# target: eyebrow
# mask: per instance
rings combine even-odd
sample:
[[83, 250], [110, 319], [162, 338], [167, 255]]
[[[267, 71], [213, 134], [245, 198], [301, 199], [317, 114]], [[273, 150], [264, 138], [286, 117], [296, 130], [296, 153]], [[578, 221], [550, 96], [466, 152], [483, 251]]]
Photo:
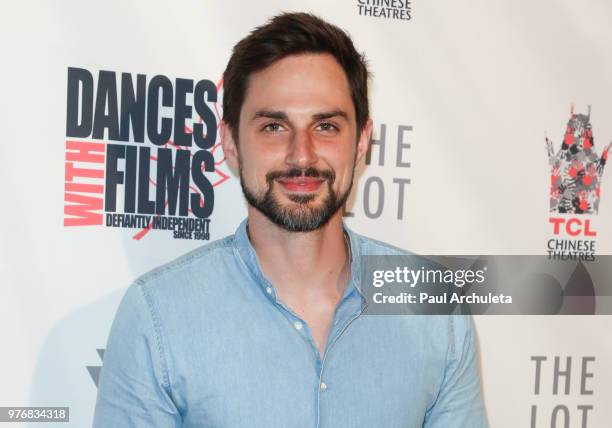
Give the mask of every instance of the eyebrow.
[[337, 117], [338, 116], [343, 118], [348, 121], [348, 115], [345, 111], [337, 109], [338, 110], [334, 110], [327, 112], [318, 113], [312, 116], [313, 119], [318, 121], [319, 120], [329, 119], [333, 117]]
[[288, 117], [286, 113], [282, 111], [262, 110], [258, 110], [254, 115], [252, 120], [256, 120], [260, 118], [265, 118], [281, 120], [288, 120]]
[[[259, 110], [253, 115], [253, 120], [264, 118], [280, 120], [288, 120], [288, 116], [284, 111], [270, 110]], [[326, 112], [317, 113], [311, 116], [314, 121], [329, 119], [338, 116], [343, 118], [348, 121], [348, 114], [342, 110], [337, 109]]]

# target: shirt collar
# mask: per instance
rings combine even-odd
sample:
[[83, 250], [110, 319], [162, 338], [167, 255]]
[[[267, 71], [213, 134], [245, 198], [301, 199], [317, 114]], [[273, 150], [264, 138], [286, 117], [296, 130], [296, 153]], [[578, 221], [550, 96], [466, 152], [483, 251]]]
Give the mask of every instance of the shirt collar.
[[[241, 222], [236, 231], [234, 237], [234, 247], [235, 251], [248, 270], [257, 280], [258, 285], [268, 294], [276, 299], [276, 292], [275, 288], [263, 273], [256, 253], [248, 237], [247, 229], [248, 219], [246, 219]], [[358, 236], [354, 233], [343, 223], [343, 229], [348, 237], [351, 251], [350, 280], [343, 297], [345, 299], [354, 289], [363, 297], [361, 289], [361, 250]], [[272, 289], [272, 293], [267, 292], [268, 287]]]

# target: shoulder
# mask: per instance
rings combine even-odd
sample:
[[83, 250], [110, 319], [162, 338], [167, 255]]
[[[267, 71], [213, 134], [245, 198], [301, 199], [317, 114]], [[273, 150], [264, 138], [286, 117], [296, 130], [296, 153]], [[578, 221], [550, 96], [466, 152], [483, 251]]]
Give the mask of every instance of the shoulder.
[[137, 280], [139, 282], [148, 282], [157, 278], [183, 269], [187, 269], [205, 259], [223, 257], [231, 254], [233, 250], [234, 235], [230, 235], [202, 246], [180, 256], [171, 261], [160, 266], [140, 276]]
[[412, 252], [372, 238], [353, 232], [351, 232], [351, 239], [355, 239], [360, 251], [361, 255], [414, 255]]
[[458, 359], [468, 357], [473, 357], [476, 353], [476, 336], [473, 318], [471, 315], [463, 314], [465, 315], [449, 315], [450, 333], [450, 345], [449, 354], [450, 358]]
[[160, 292], [169, 288], [176, 289], [177, 286], [190, 284], [196, 280], [200, 283], [206, 282], [207, 278], [214, 278], [218, 272], [222, 272], [226, 263], [233, 259], [234, 235], [230, 235], [197, 248], [138, 277], [132, 285], [142, 289], [145, 296], [154, 290]]
[[382, 257], [365, 257], [372, 266], [378, 266], [382, 269], [382, 266], [399, 264], [417, 269], [423, 268], [428, 269], [446, 269], [444, 266], [429, 256], [418, 254], [366, 236], [357, 233], [351, 232], [351, 238], [356, 240], [358, 254], [362, 256], [384, 256]]

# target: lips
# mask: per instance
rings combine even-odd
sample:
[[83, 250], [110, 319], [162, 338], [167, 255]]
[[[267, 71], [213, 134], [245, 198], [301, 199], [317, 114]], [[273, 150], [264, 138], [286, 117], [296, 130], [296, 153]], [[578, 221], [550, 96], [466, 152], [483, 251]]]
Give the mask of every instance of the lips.
[[285, 189], [292, 192], [313, 192], [319, 189], [325, 180], [320, 178], [309, 177], [299, 176], [301, 177], [283, 178], [277, 180], [280, 185]]

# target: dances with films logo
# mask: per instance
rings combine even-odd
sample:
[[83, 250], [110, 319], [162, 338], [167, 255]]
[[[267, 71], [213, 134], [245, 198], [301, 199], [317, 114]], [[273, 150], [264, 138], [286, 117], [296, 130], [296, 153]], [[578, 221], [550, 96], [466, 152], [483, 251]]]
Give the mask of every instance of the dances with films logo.
[[553, 142], [546, 138], [551, 175], [549, 196], [551, 216], [548, 221], [552, 225], [554, 237], [547, 242], [547, 252], [550, 259], [559, 260], [595, 261], [595, 238], [597, 234], [592, 222], [599, 210], [599, 203], [602, 192], [601, 185], [603, 173], [611, 143], [604, 147], [599, 156], [596, 146], [590, 118], [591, 110], [589, 105], [587, 114], [576, 114], [572, 105], [561, 147], [555, 154]]
[[363, 16], [399, 20], [403, 20], [407, 21], [412, 19], [412, 2], [409, 0], [357, 0], [358, 15]]
[[134, 239], [140, 239], [153, 229], [171, 231], [174, 238], [210, 240], [210, 218], [214, 208], [214, 187], [230, 177], [215, 167], [223, 161], [215, 162], [218, 113], [216, 104], [220, 86], [209, 80], [171, 79], [163, 75], [148, 76], [139, 74], [99, 71], [97, 75], [83, 68], [67, 68], [67, 106], [65, 152], [64, 226], [100, 226], [137, 229]]

